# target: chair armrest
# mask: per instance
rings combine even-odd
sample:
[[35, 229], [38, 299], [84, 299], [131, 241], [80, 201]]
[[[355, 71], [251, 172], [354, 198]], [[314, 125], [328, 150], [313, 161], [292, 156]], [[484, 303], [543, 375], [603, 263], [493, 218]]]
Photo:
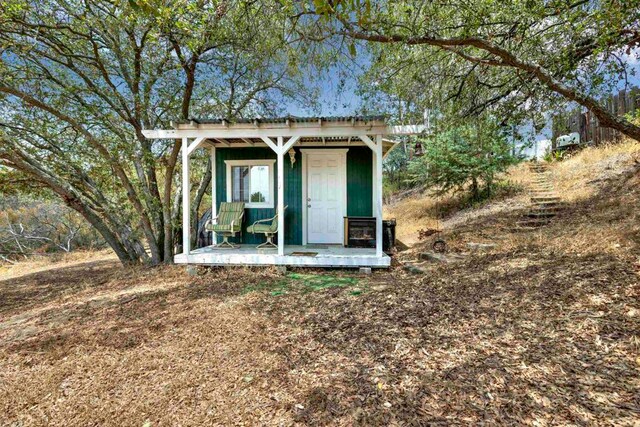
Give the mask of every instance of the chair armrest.
[[254, 225], [260, 223], [273, 221], [277, 216], [277, 215], [271, 218], [267, 218], [259, 220], [257, 220], [251, 225]]

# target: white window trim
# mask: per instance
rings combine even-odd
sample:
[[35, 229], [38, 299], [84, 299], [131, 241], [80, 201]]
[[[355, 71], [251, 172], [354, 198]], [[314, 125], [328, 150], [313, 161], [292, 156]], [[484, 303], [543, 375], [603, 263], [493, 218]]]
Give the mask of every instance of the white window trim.
[[266, 209], [269, 208], [273, 209], [275, 205], [274, 201], [275, 197], [274, 184], [274, 165], [277, 159], [262, 159], [258, 160], [225, 160], [226, 168], [226, 196], [227, 202], [232, 202], [232, 181], [231, 170], [233, 166], [267, 166], [269, 169], [269, 186], [270, 192], [268, 201], [260, 203], [254, 202], [245, 203], [245, 208], [262, 208]]

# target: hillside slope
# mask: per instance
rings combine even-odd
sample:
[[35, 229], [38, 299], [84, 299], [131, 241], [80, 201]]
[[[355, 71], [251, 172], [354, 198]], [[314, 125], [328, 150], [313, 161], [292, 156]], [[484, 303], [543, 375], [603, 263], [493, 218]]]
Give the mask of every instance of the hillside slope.
[[397, 234], [402, 241], [414, 247], [414, 252], [428, 248], [433, 239], [419, 241], [418, 229], [441, 228], [450, 249], [454, 251], [464, 251], [468, 242], [489, 242], [497, 244], [504, 249], [528, 246], [534, 244], [552, 250], [557, 250], [569, 253], [604, 252], [629, 255], [638, 249], [640, 195], [638, 185], [638, 171], [640, 159], [640, 143], [626, 142], [621, 144], [586, 149], [561, 162], [549, 163], [551, 181], [565, 203], [566, 209], [548, 225], [531, 232], [515, 232], [514, 227], [530, 206], [529, 190], [535, 177], [525, 162], [511, 168], [503, 178], [524, 190], [518, 194], [482, 205], [457, 211], [438, 219], [438, 206], [444, 206], [451, 211], [451, 200], [424, 195], [418, 198], [406, 199], [387, 207], [386, 215], [399, 218]]

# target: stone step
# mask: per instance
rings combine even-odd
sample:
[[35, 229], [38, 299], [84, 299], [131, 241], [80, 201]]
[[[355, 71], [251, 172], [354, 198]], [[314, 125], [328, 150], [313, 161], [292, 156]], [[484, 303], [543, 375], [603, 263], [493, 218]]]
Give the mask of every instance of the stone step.
[[413, 274], [423, 274], [427, 273], [425, 269], [419, 266], [412, 263], [406, 263], [403, 268], [407, 271]]
[[547, 218], [526, 218], [528, 219], [523, 219], [516, 222], [516, 226], [519, 227], [540, 227], [549, 224], [550, 220]]
[[557, 206], [541, 205], [535, 204], [531, 206], [530, 211], [533, 212], [553, 212], [557, 213], [564, 209], [563, 208], [562, 206]]
[[557, 213], [552, 211], [529, 211], [526, 215], [527, 217], [532, 218], [550, 218], [554, 217], [558, 214]]
[[546, 186], [555, 185], [551, 182], [536, 182], [531, 184], [532, 187], [537, 186]]
[[496, 244], [490, 243], [479, 243], [469, 242], [468, 244], [467, 242], [467, 247], [473, 252], [487, 252], [492, 250], [496, 248]]
[[520, 231], [535, 230], [548, 224], [549, 224], [549, 221], [524, 220], [517, 222], [515, 228], [513, 228], [513, 231]]
[[452, 253], [443, 254], [445, 253], [427, 252], [423, 252], [419, 254], [419, 259], [423, 261], [434, 262], [450, 263], [459, 261], [465, 258], [463, 255]]
[[557, 208], [563, 208], [565, 207], [565, 203], [561, 201], [535, 201], [537, 202], [532, 202], [532, 207], [536, 208], [536, 207]]
[[539, 201], [543, 199], [545, 200], [549, 199], [551, 201], [559, 201], [561, 197], [557, 194], [545, 192], [546, 193], [532, 193], [530, 196], [532, 202], [534, 202]]
[[532, 203], [543, 202], [560, 202], [561, 198], [557, 196], [537, 195], [538, 196], [533, 196], [530, 198]]
[[[558, 198], [560, 197], [556, 194], [544, 193], [530, 193], [530, 198]], [[533, 199], [532, 202], [535, 202]]]

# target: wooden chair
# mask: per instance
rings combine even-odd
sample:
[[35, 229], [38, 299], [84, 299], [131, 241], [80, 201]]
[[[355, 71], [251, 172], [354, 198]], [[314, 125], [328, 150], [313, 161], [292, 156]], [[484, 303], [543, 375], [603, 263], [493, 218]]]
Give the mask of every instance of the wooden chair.
[[220, 247], [226, 246], [230, 248], [235, 248], [240, 247], [229, 242], [229, 237], [235, 237], [237, 233], [241, 232], [245, 206], [244, 202], [222, 202], [217, 217], [212, 219], [216, 221], [215, 225], [212, 220], [209, 220], [205, 227], [207, 231], [211, 231], [222, 236], [224, 240], [219, 244], [214, 245]]
[[[260, 220], [256, 221], [251, 225], [247, 229], [248, 232], [254, 234], [264, 234], [266, 238], [266, 242], [261, 244], [257, 246], [257, 248], [268, 247], [277, 248], [277, 245], [273, 243], [273, 239], [274, 235], [278, 232], [278, 213], [274, 217]], [[285, 206], [284, 208], [283, 215], [286, 210], [288, 206]]]

